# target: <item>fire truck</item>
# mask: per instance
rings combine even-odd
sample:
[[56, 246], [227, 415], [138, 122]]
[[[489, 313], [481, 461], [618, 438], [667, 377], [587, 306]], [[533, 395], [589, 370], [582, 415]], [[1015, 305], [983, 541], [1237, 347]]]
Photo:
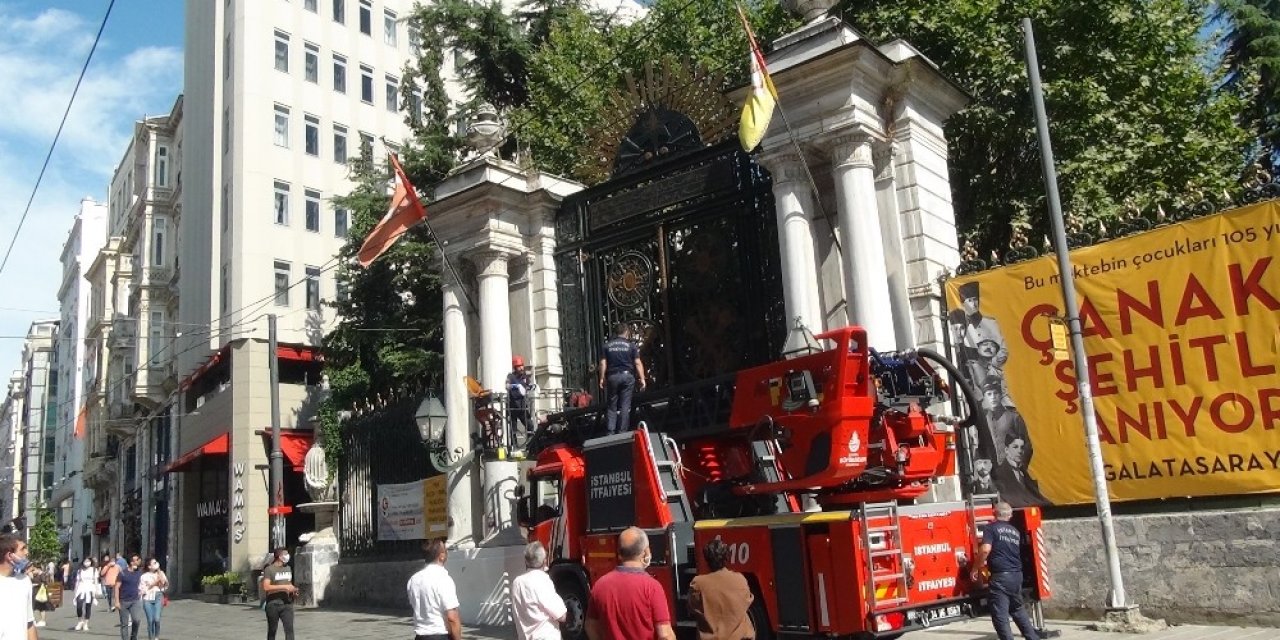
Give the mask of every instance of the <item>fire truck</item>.
[[[691, 578], [707, 570], [699, 549], [719, 537], [730, 549], [730, 568], [743, 573], [755, 594], [750, 613], [760, 640], [786, 636], [885, 638], [978, 615], [986, 611], [986, 585], [969, 580], [982, 525], [994, 519], [994, 495], [930, 504], [919, 500], [956, 466], [956, 432], [984, 419], [974, 394], [950, 362], [930, 350], [881, 354], [869, 348], [864, 329], [849, 326], [815, 336], [820, 348], [803, 355], [743, 370], [727, 378], [666, 394], [659, 403], [640, 403], [636, 430], [599, 437], [600, 407], [569, 410], [551, 417], [528, 444], [534, 463], [518, 493], [517, 517], [533, 538], [545, 544], [551, 557], [550, 576], [570, 610], [561, 630], [569, 638], [581, 637], [592, 583], [617, 565], [617, 532], [634, 525], [648, 532], [653, 560], [647, 571], [664, 586], [678, 632], [692, 633], [694, 625], [685, 603]], [[1013, 522], [1024, 531], [1025, 590], [1034, 602], [1049, 596], [1037, 508], [1018, 511]], [[953, 396], [967, 407], [967, 420], [948, 419], [927, 412]]]

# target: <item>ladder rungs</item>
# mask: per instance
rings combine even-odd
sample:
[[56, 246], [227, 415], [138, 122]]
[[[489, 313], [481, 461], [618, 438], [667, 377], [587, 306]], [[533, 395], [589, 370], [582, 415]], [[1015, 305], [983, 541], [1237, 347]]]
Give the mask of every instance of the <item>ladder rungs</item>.
[[881, 574], [877, 574], [873, 575], [872, 580], [877, 583], [891, 581], [897, 581], [905, 578], [905, 574], [901, 572], [893, 572], [895, 573]]
[[897, 531], [897, 527], [890, 526], [886, 527], [869, 527], [865, 530], [869, 533], [877, 533], [892, 532]]
[[894, 597], [896, 598], [876, 599], [872, 607], [877, 607], [883, 605], [892, 605], [904, 603], [908, 601], [908, 599], [904, 597]]
[[901, 549], [890, 549], [886, 550], [872, 551], [869, 557], [875, 558], [893, 556], [903, 556], [903, 553]]

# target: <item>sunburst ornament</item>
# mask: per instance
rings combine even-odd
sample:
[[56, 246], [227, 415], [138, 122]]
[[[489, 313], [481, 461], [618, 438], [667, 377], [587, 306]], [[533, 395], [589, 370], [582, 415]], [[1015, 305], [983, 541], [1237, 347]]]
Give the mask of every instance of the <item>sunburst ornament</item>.
[[640, 169], [684, 151], [703, 147], [719, 142], [736, 129], [737, 115], [735, 107], [724, 94], [724, 74], [713, 73], [695, 64], [665, 58], [660, 65], [646, 62], [643, 79], [637, 80], [629, 71], [625, 77], [625, 86], [614, 90], [606, 99], [603, 107], [605, 124], [597, 128], [583, 146], [578, 174], [586, 182], [595, 183]]

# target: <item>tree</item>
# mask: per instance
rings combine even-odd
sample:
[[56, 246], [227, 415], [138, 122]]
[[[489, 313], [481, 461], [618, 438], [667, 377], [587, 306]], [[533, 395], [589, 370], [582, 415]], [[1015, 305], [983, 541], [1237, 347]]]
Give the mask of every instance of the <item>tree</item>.
[[1226, 86], [1246, 92], [1249, 83], [1256, 81], [1257, 87], [1249, 102], [1246, 114], [1254, 126], [1258, 142], [1257, 156], [1273, 176], [1280, 168], [1280, 0], [1220, 0], [1217, 17], [1229, 25], [1225, 38]]
[[48, 510], [41, 510], [38, 515], [36, 525], [30, 530], [28, 540], [29, 556], [33, 563], [41, 565], [51, 561], [56, 562], [61, 559], [62, 551], [62, 545], [59, 541], [56, 520], [54, 514]]
[[953, 198], [961, 233], [974, 240], [983, 255], [1008, 248], [1011, 223], [1029, 227], [1031, 239], [1047, 233], [1043, 185], [1027, 85], [1019, 20], [1028, 15], [1035, 25], [1064, 206], [1084, 224], [1138, 211], [1150, 213], [1190, 194], [1213, 197], [1234, 186], [1245, 163], [1249, 135], [1239, 117], [1250, 89], [1245, 82], [1222, 90], [1223, 70], [1204, 67], [1209, 45], [1200, 38], [1207, 6], [1198, 0], [1097, 0], [1085, 3], [1026, 0], [995, 2], [988, 0], [902, 0], [895, 2], [844, 0], [845, 18], [874, 39], [905, 37], [973, 96], [970, 105], [948, 122]]

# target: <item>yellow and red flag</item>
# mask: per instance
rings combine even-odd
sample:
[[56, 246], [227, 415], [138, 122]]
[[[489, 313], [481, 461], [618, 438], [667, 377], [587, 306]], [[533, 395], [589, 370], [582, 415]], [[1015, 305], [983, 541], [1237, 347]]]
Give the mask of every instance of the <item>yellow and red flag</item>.
[[388, 157], [395, 173], [395, 188], [388, 211], [375, 227], [367, 235], [357, 255], [360, 265], [366, 268], [386, 251], [412, 226], [425, 219], [426, 211], [417, 194], [404, 172], [395, 154], [389, 154]]
[[765, 58], [754, 35], [745, 12], [739, 3], [736, 7], [746, 33], [750, 50], [751, 90], [744, 104], [739, 127], [739, 137], [744, 150], [750, 152], [759, 145], [768, 129], [778, 97], [767, 68]]

